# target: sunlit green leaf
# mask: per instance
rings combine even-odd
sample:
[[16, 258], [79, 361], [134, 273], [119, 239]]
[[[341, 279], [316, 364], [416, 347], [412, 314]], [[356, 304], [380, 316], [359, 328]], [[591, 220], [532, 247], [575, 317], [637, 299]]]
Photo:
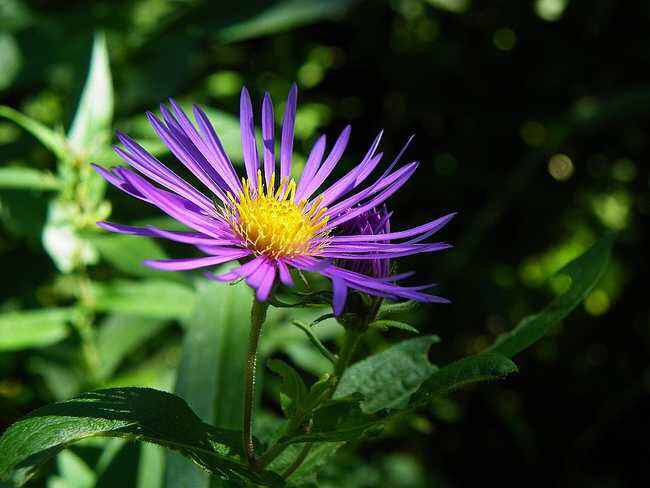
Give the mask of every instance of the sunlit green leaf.
[[149, 280], [145, 281], [116, 281], [106, 285], [94, 284], [94, 308], [98, 310], [150, 317], [171, 319], [187, 317], [192, 311], [196, 302], [196, 296], [193, 290], [185, 286], [173, 282], [156, 280]]
[[262, 9], [255, 15], [239, 22], [235, 22], [225, 28], [218, 30], [216, 35], [217, 39], [223, 42], [232, 42], [267, 35], [314, 22], [323, 19], [339, 16], [352, 4], [354, 0], [285, 0], [274, 4], [265, 9]]
[[101, 325], [98, 331], [96, 347], [101, 360], [99, 364], [100, 368], [99, 374], [100, 378], [108, 378], [115, 370], [126, 356], [165, 327], [170, 322], [163, 319], [121, 314], [116, 314], [108, 317]]
[[567, 291], [559, 296], [538, 314], [524, 318], [513, 330], [498, 337], [494, 344], [485, 351], [501, 354], [508, 357], [514, 356], [545, 336], [553, 326], [570, 314], [586, 297], [600, 279], [608, 264], [614, 237], [608, 236], [598, 241], [588, 251], [569, 263], [556, 274], [560, 276], [567, 276], [571, 282]]
[[102, 390], [86, 393], [66, 402], [49, 405], [33, 412], [7, 429], [0, 439], [0, 479], [16, 481], [22, 483], [29, 479], [40, 465], [71, 443], [92, 436], [121, 437], [156, 443], [175, 450], [190, 458], [206, 470], [216, 475], [232, 480], [246, 480], [270, 486], [283, 486], [281, 479], [269, 472], [252, 472], [236, 458], [241, 452], [241, 432], [215, 428], [202, 422], [183, 400], [166, 392], [144, 388], [123, 388]]
[[30, 168], [24, 167], [14, 166], [12, 167], [4, 167], [0, 168], [0, 188], [17, 188], [41, 190], [55, 190], [59, 188], [61, 184], [59, 180], [51, 174]]
[[4, 117], [9, 119], [29, 132], [60, 159], [64, 160], [70, 157], [66, 141], [62, 134], [56, 132], [37, 121], [7, 106], [0, 106], [0, 117]]
[[26, 311], [8, 312], [0, 314], [0, 351], [7, 351], [46, 346], [58, 342], [66, 337], [70, 333], [67, 323], [74, 313], [74, 309], [62, 308], [47, 309]]
[[113, 112], [113, 90], [106, 39], [103, 33], [96, 33], [94, 40], [89, 71], [68, 136], [69, 145], [76, 150], [78, 154], [91, 155], [97, 151], [110, 140], [110, 135]]
[[438, 336], [424, 336], [401, 342], [387, 349], [354, 364], [345, 371], [335, 393], [334, 398], [342, 398], [358, 392], [362, 394], [364, 398], [361, 407], [365, 413], [373, 413], [381, 410], [403, 406], [408, 399], [437, 368], [427, 360], [427, 354], [431, 345], [439, 341]]

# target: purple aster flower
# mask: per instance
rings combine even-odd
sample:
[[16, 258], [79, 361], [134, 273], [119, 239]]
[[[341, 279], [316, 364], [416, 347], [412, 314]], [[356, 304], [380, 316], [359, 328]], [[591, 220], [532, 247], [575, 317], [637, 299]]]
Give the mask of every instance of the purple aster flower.
[[242, 88], [240, 104], [241, 137], [246, 178], [239, 178], [215, 131], [204, 112], [197, 106], [192, 107], [196, 126], [172, 99], [170, 108], [161, 105], [162, 121], [150, 112], [146, 114], [154, 129], [170, 150], [206, 187], [208, 195], [180, 177], [125, 134], [118, 132], [117, 136], [123, 147], [113, 148], [130, 167], [94, 168], [107, 180], [125, 192], [157, 207], [192, 230], [181, 232], [149, 227], [135, 227], [106, 222], [97, 223], [106, 230], [127, 234], [164, 238], [193, 245], [206, 255], [183, 259], [149, 260], [144, 263], [158, 269], [174, 271], [204, 268], [239, 260], [237, 268], [222, 274], [207, 273], [208, 278], [220, 281], [245, 280], [256, 292], [257, 301], [266, 301], [276, 280], [293, 287], [291, 268], [318, 273], [332, 280], [333, 310], [338, 316], [344, 308], [348, 289], [390, 299], [402, 298], [426, 302], [448, 302], [442, 298], [423, 292], [429, 286], [406, 287], [396, 282], [411, 274], [389, 276], [388, 272], [366, 273], [361, 265], [356, 270], [336, 264], [353, 261], [383, 263], [398, 257], [447, 249], [449, 244], [422, 242], [444, 226], [455, 214], [450, 214], [414, 228], [395, 232], [389, 232], [386, 214], [378, 208], [410, 178], [418, 166], [417, 162], [396, 166], [408, 143], [393, 162], [377, 177], [370, 178], [383, 155], [377, 150], [382, 133], [377, 136], [365, 156], [357, 165], [327, 188], [321, 188], [342, 156], [350, 135], [350, 126], [345, 127], [326, 156], [326, 136], [321, 136], [313, 146], [298, 182], [290, 178], [297, 94], [294, 84], [288, 94], [279, 147], [279, 174], [276, 165], [273, 107], [269, 94], [264, 95], [261, 117], [263, 148], [259, 155], [255, 138], [252, 106], [248, 91]]

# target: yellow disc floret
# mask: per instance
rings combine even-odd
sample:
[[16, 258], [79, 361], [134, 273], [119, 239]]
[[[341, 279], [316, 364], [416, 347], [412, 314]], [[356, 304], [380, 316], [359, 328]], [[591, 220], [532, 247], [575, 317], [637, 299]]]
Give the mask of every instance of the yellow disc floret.
[[323, 216], [327, 208], [320, 208], [320, 198], [308, 205], [305, 200], [295, 203], [296, 185], [294, 179], [282, 183], [274, 190], [275, 174], [271, 178], [265, 193], [263, 188], [261, 170], [258, 174], [257, 191], [251, 190], [248, 179], [242, 179], [243, 191], [236, 196], [228, 195], [231, 205], [224, 209], [225, 216], [230, 222], [235, 233], [240, 237], [247, 247], [257, 254], [277, 258], [310, 255], [322, 247], [322, 244], [314, 243], [312, 239], [326, 236], [327, 232], [322, 231], [329, 218]]

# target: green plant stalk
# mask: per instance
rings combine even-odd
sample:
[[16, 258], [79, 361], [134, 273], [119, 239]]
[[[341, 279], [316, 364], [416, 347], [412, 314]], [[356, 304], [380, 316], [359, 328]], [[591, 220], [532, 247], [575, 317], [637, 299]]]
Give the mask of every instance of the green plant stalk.
[[255, 378], [257, 358], [257, 350], [262, 326], [265, 320], [268, 304], [264, 302], [260, 302], [254, 297], [251, 312], [251, 326], [249, 338], [249, 344], [246, 363], [245, 374], [243, 429], [243, 444], [245, 456], [250, 466], [256, 466], [252, 432], [255, 395]]
[[[335, 391], [341, 376], [351, 361], [354, 351], [359, 340], [363, 334], [364, 330], [351, 327], [347, 327], [345, 333], [341, 350], [337, 360], [334, 366], [335, 383], [323, 400], [327, 400], [331, 398]], [[257, 467], [264, 468], [268, 465], [287, 448], [289, 444], [281, 442], [270, 447], [257, 461]], [[291, 435], [299, 429], [303, 421], [312, 411], [305, 411], [300, 415], [289, 419], [288, 425], [285, 433], [285, 437]], [[309, 451], [306, 447], [298, 456], [291, 466], [287, 469], [283, 475], [286, 478], [296, 470], [308, 455]], [[312, 410], [316, 408], [316, 404]]]

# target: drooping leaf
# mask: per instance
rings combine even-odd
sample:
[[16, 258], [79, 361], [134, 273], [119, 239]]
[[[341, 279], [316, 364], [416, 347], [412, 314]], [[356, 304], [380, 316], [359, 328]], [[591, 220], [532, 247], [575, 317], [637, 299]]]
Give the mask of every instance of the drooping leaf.
[[36, 347], [43, 347], [56, 343], [68, 336], [69, 330], [67, 323], [74, 314], [74, 308], [53, 308], [48, 309], [0, 313], [0, 351], [10, 351]]
[[452, 390], [467, 384], [476, 382], [500, 379], [510, 374], [517, 372], [517, 366], [509, 359], [499, 354], [483, 353], [478, 355], [464, 358], [448, 365], [434, 372], [422, 385], [411, 401], [411, 406], [420, 406]]
[[[251, 294], [244, 282], [230, 287], [220, 283], [202, 281], [199, 286], [195, 307], [188, 319], [183, 321], [186, 331], [174, 392], [186, 400], [202, 420], [228, 428], [240, 428], [243, 403], [243, 378], [246, 354], [247, 335], [250, 326], [248, 322]], [[172, 488], [185, 484], [198, 488], [207, 487], [210, 480], [193, 465], [173, 452], [166, 455], [165, 486]], [[212, 487], [219, 484], [219, 480], [211, 480]], [[262, 379], [258, 375], [258, 386]]]
[[33, 412], [7, 429], [0, 439], [0, 479], [11, 480], [21, 484], [28, 480], [40, 465], [71, 443], [92, 436], [122, 437], [156, 443], [182, 453], [211, 473], [232, 480], [246, 480], [271, 486], [282, 486], [283, 482], [276, 475], [266, 472], [252, 472], [235, 457], [241, 453], [241, 432], [215, 428], [201, 421], [182, 399], [168, 393], [146, 388], [117, 388], [85, 393], [71, 400], [46, 406]]
[[427, 353], [431, 345], [439, 341], [439, 337], [430, 335], [403, 341], [387, 349], [350, 366], [344, 373], [338, 386], [333, 398], [342, 398], [354, 393], [361, 393], [365, 399], [360, 406], [365, 413], [373, 413], [381, 410], [399, 407], [404, 405], [408, 399], [437, 368], [427, 360]]
[[296, 370], [283, 361], [276, 359], [272, 359], [267, 362], [269, 369], [282, 377], [282, 383], [281, 392], [287, 399], [283, 404], [283, 409], [287, 417], [294, 415], [297, 409], [301, 408], [303, 402], [307, 395], [307, 389], [302, 378]]
[[89, 156], [95, 153], [110, 141], [111, 127], [113, 112], [113, 87], [105, 36], [101, 33], [95, 33], [89, 71], [68, 136], [68, 141], [70, 145], [77, 153]]
[[67, 143], [63, 135], [49, 128], [37, 121], [7, 106], [0, 106], [0, 117], [4, 117], [12, 121], [29, 132], [60, 159], [65, 160], [69, 158], [67, 147]]
[[132, 281], [118, 280], [106, 285], [94, 284], [94, 308], [97, 310], [165, 319], [187, 318], [196, 305], [196, 295], [194, 291], [186, 286], [173, 282], [156, 280], [138, 281]]
[[485, 351], [501, 354], [508, 357], [513, 357], [546, 335], [552, 327], [567, 316], [581, 303], [594, 287], [607, 267], [613, 243], [613, 236], [608, 236], [598, 241], [587, 251], [560, 270], [557, 274], [567, 276], [570, 280], [570, 288], [554, 300], [540, 313], [524, 318], [513, 330], [498, 337], [494, 344]]
[[110, 377], [122, 360], [139, 346], [157, 333], [170, 322], [163, 319], [121, 314], [115, 314], [108, 317], [103, 322], [98, 330], [96, 347], [100, 357], [98, 377], [103, 378]]
[[39, 190], [55, 190], [59, 188], [61, 183], [56, 177], [48, 173], [37, 170], [31, 168], [15, 166], [5, 167], [0, 168], [0, 188], [30, 189]]

